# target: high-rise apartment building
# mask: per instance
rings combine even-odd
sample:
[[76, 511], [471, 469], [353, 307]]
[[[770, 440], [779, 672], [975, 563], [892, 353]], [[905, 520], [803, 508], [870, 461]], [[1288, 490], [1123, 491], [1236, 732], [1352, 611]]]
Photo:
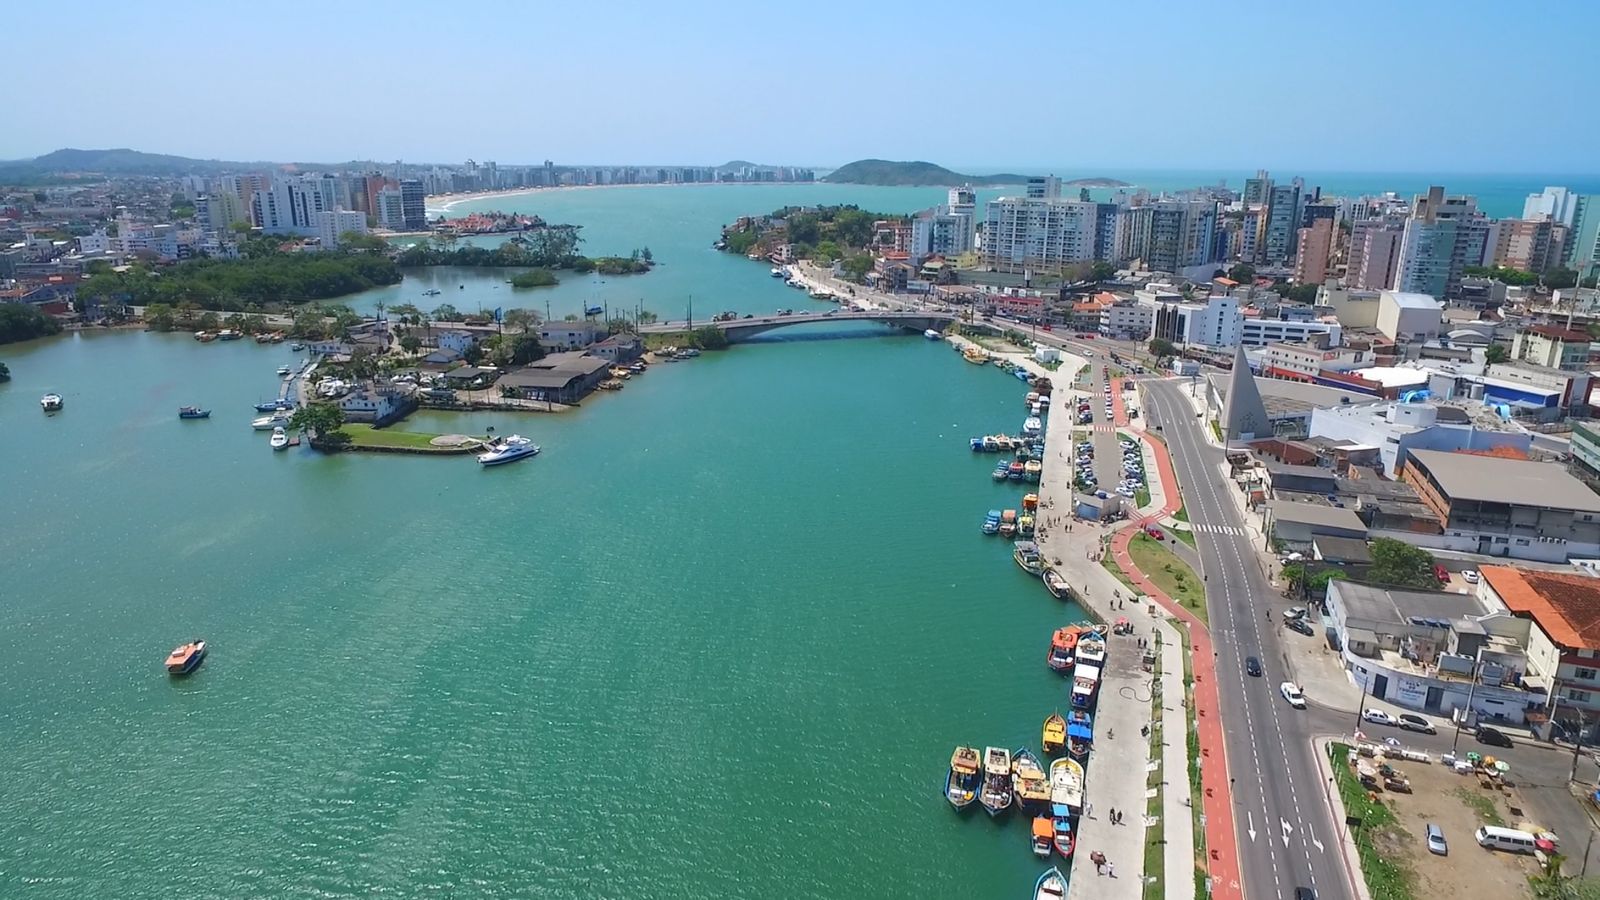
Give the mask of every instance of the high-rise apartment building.
[[1526, 220], [1547, 219], [1569, 227], [1573, 224], [1578, 196], [1567, 188], [1551, 186], [1545, 188], [1541, 193], [1528, 195], [1526, 199], [1522, 219]]
[[359, 211], [343, 210], [332, 210], [315, 213], [314, 225], [322, 246], [328, 249], [340, 247], [342, 236], [347, 233], [365, 234], [368, 232], [365, 214]]
[[203, 229], [214, 232], [223, 233], [230, 231], [235, 223], [248, 223], [250, 219], [248, 208], [234, 192], [222, 190], [215, 193], [207, 194], [196, 199], [197, 216]]
[[338, 181], [331, 176], [302, 175], [282, 177], [273, 182], [268, 189], [254, 191], [251, 212], [252, 220], [266, 232], [311, 235], [316, 233], [316, 213], [338, 209]]
[[1441, 300], [1454, 296], [1460, 286], [1463, 268], [1483, 263], [1489, 227], [1486, 217], [1478, 210], [1472, 197], [1446, 197], [1443, 187], [1432, 186], [1428, 193], [1415, 199], [1411, 217], [1407, 220], [1396, 267], [1396, 290], [1404, 293], [1425, 294]]
[[1027, 178], [1025, 198], [1032, 199], [1055, 200], [1060, 198], [1061, 183], [1059, 178], [1052, 176], [1038, 176]]
[[1273, 266], [1288, 265], [1294, 258], [1296, 237], [1302, 219], [1301, 190], [1298, 184], [1274, 186], [1270, 189], [1261, 258], [1262, 263]]
[[1272, 185], [1271, 180], [1266, 170], [1258, 170], [1255, 177], [1246, 179], [1242, 196], [1242, 202], [1244, 206], [1266, 206]]
[[1327, 276], [1337, 225], [1332, 217], [1319, 217], [1298, 231], [1294, 278], [1300, 284], [1321, 284]]
[[1385, 290], [1393, 287], [1401, 242], [1404, 235], [1406, 217], [1392, 214], [1386, 216], [1360, 219], [1352, 224], [1344, 282], [1346, 288], [1366, 290]]
[[382, 188], [374, 196], [374, 205], [373, 216], [378, 227], [396, 231], [405, 230], [405, 219], [401, 192], [397, 183], [395, 186]]
[[1557, 221], [1547, 218], [1532, 219], [1508, 219], [1495, 222], [1489, 232], [1493, 241], [1487, 252], [1492, 264], [1534, 272], [1543, 272], [1561, 265], [1564, 259], [1568, 229]]
[[953, 256], [969, 252], [973, 249], [974, 224], [970, 212], [956, 213], [951, 207], [941, 206], [924, 210], [914, 215], [911, 220], [910, 242], [907, 251], [910, 263], [915, 266], [932, 255]]
[[1177, 273], [1184, 269], [1213, 262], [1217, 224], [1217, 204], [1213, 201], [1170, 201], [1165, 200], [1121, 210], [1117, 222], [1115, 257], [1118, 262], [1141, 258], [1149, 269], [1161, 272]]
[[425, 201], [426, 194], [422, 182], [414, 179], [400, 180], [399, 186], [400, 190], [404, 229], [408, 231], [427, 231], [427, 221]]
[[1600, 195], [1575, 195], [1572, 206], [1573, 217], [1568, 239], [1567, 266], [1577, 271], [1584, 279], [1600, 273]]
[[1037, 198], [1000, 198], [987, 203], [984, 236], [983, 261], [998, 272], [1052, 271], [1074, 263], [1094, 261], [1097, 244], [1098, 204]]

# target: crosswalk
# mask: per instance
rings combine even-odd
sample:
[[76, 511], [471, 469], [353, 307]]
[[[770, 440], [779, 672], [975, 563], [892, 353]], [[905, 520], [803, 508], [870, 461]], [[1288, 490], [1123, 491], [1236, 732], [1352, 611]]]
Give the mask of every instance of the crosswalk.
[[1197, 533], [1219, 534], [1233, 536], [1241, 536], [1245, 534], [1244, 530], [1234, 526], [1216, 525], [1200, 523], [1196, 523], [1191, 525], [1192, 530]]

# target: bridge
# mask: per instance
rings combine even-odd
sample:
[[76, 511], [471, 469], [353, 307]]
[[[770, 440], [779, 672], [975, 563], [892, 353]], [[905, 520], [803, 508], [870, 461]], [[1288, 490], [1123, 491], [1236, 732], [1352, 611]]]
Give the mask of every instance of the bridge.
[[[793, 314], [785, 316], [759, 316], [719, 321], [695, 321], [694, 327], [715, 327], [725, 332], [730, 343], [737, 343], [774, 329], [805, 324], [849, 322], [872, 322], [919, 332], [931, 329], [942, 329], [956, 319], [955, 314], [932, 311], [902, 311], [884, 310], [850, 311], [836, 309], [826, 312]], [[690, 322], [680, 321], [650, 323], [639, 328], [641, 334], [668, 334], [688, 331]]]

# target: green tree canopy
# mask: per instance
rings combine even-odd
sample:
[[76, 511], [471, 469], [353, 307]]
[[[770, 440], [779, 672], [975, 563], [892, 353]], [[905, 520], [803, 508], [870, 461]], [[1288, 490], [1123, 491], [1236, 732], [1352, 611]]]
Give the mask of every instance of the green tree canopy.
[[1421, 588], [1436, 588], [1438, 583], [1433, 571], [1434, 561], [1430, 554], [1422, 548], [1389, 538], [1377, 538], [1371, 544], [1369, 548], [1374, 562], [1368, 571], [1368, 578], [1375, 583], [1394, 586]]
[[842, 264], [847, 277], [858, 283], [864, 282], [866, 274], [873, 270], [874, 260], [871, 255], [864, 253], [859, 253], [847, 257]]
[[344, 422], [344, 414], [337, 404], [329, 402], [315, 402], [299, 408], [290, 416], [289, 425], [290, 430], [304, 430], [310, 432], [318, 445], [338, 447], [348, 443], [351, 438], [341, 429]]
[[1509, 353], [1504, 346], [1497, 344], [1491, 344], [1486, 347], [1485, 354], [1485, 361], [1492, 364], [1506, 362], [1509, 358]]
[[689, 336], [689, 344], [693, 347], [705, 350], [712, 350], [725, 349], [729, 343], [726, 332], [715, 326], [707, 326], [696, 328]]
[[0, 344], [26, 340], [60, 333], [62, 327], [58, 321], [31, 305], [20, 303], [0, 303]]
[[1158, 358], [1162, 358], [1174, 356], [1178, 354], [1178, 348], [1169, 341], [1161, 338], [1154, 338], [1149, 341], [1148, 348], [1149, 352]]
[[509, 280], [514, 288], [531, 288], [553, 286], [559, 283], [557, 276], [550, 270], [546, 268], [538, 267], [516, 274]]
[[1244, 284], [1250, 283], [1255, 279], [1256, 270], [1254, 266], [1246, 263], [1238, 263], [1229, 268], [1228, 273], [1228, 277], [1232, 280]]

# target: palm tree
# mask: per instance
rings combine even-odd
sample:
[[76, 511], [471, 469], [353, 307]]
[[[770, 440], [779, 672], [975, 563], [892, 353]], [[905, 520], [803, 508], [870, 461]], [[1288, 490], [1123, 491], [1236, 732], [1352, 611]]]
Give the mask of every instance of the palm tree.
[[381, 300], [379, 300], [374, 303], [378, 321], [382, 321], [384, 317], [384, 311], [388, 308], [388, 304]]

